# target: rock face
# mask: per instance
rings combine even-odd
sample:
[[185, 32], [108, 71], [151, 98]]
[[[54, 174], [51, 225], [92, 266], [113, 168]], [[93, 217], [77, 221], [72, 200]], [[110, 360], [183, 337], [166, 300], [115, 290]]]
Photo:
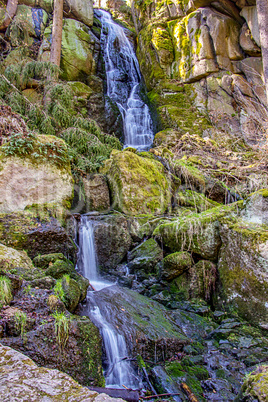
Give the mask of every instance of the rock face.
[[63, 373], [58, 370], [41, 367], [37, 366], [31, 359], [20, 353], [6, 346], [0, 345], [0, 362], [1, 370], [0, 389], [1, 401], [6, 402], [11, 401], [18, 398], [21, 401], [40, 401], [40, 396], [47, 401], [52, 401], [56, 399], [64, 400], [69, 402], [74, 401], [84, 401], [91, 402], [98, 401], [100, 402], [104, 400], [114, 402], [123, 400], [111, 398], [103, 395], [98, 396], [96, 392], [91, 391], [80, 385], [68, 375]]
[[[65, 205], [73, 198], [73, 182], [69, 162], [60, 168], [50, 162], [48, 156], [38, 163], [34, 159], [28, 158], [24, 158], [14, 156], [4, 157], [2, 156], [0, 164], [0, 189], [2, 196], [0, 204], [0, 213], [9, 213], [15, 211], [21, 211], [34, 204], [40, 205], [45, 204]], [[46, 142], [47, 147], [59, 144], [65, 147], [65, 142], [53, 136], [40, 136], [40, 141]]]
[[13, 268], [20, 267], [30, 270], [34, 268], [33, 264], [31, 260], [24, 251], [18, 251], [12, 248], [6, 246], [0, 243], [0, 269], [3, 270], [9, 270]]
[[102, 270], [106, 271], [106, 272], [113, 268], [123, 260], [130, 248], [131, 244], [131, 238], [128, 229], [128, 224], [127, 220], [124, 216], [119, 214], [103, 216], [99, 219], [97, 219], [94, 228], [94, 235], [95, 239], [96, 253], [98, 257], [98, 263]]
[[133, 152], [126, 150], [122, 152], [114, 152], [109, 160], [105, 162], [102, 172], [107, 175], [109, 185], [112, 195], [112, 207], [127, 214], [133, 214], [152, 213], [159, 214], [164, 212], [170, 204], [171, 197], [169, 180], [165, 175], [164, 166], [157, 161], [139, 156]]
[[[237, 137], [243, 136], [247, 144], [257, 143], [263, 139], [263, 132], [267, 118], [267, 110], [263, 108], [261, 104], [266, 104], [265, 97], [258, 94], [261, 90], [250, 87], [251, 81], [242, 78], [241, 73], [244, 69], [244, 62], [249, 62], [244, 52], [250, 56], [257, 56], [261, 64], [259, 37], [256, 6], [247, 7], [248, 3], [242, 2], [213, 2], [209, 0], [180, 2], [172, 1], [167, 5], [156, 0], [144, 5], [140, 4], [138, 0], [132, 0], [132, 13], [138, 37], [138, 45], [137, 54], [149, 93], [149, 97], [157, 109], [161, 119], [161, 128], [170, 129], [179, 128], [192, 133], [206, 122], [200, 118], [199, 113], [209, 117], [210, 122], [219, 129]], [[188, 112], [190, 107], [195, 114], [191, 127], [187, 128], [190, 118]], [[260, 80], [259, 86], [264, 87], [263, 75], [253, 74], [256, 80]]]
[[84, 188], [85, 196], [85, 204], [86, 212], [91, 211], [104, 211], [110, 209], [110, 199], [109, 190], [106, 179], [103, 175], [95, 174], [96, 175], [91, 175], [83, 179]]
[[220, 235], [223, 243], [219, 256], [218, 269], [223, 288], [224, 296], [227, 300], [228, 304], [233, 305], [245, 319], [262, 326], [268, 329], [268, 315], [266, 295], [268, 290], [268, 278], [267, 274], [268, 266], [268, 231], [263, 227], [248, 223], [242, 220], [235, 222], [227, 222], [222, 224], [220, 230]]
[[143, 275], [150, 274], [153, 272], [156, 265], [163, 257], [163, 251], [154, 239], [149, 239], [138, 246], [128, 253], [128, 266], [131, 273], [136, 273], [140, 277]]

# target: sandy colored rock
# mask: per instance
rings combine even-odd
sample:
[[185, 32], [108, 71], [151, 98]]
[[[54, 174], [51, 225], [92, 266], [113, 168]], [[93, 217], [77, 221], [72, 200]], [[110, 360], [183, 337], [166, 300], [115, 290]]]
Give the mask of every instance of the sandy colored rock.
[[[0, 209], [0, 213], [7, 213], [24, 210], [28, 206], [35, 204], [40, 205], [48, 203], [61, 204], [71, 200], [73, 195], [73, 181], [70, 170], [70, 165], [63, 166], [62, 168], [58, 168], [47, 160], [42, 160], [39, 164], [37, 161], [27, 158], [23, 159], [12, 155], [11, 157], [2, 158], [0, 162], [0, 190], [1, 194]], [[47, 140], [50, 137], [46, 136]]]
[[13, 268], [20, 267], [28, 269], [35, 269], [31, 260], [24, 251], [18, 251], [12, 248], [6, 246], [0, 243], [0, 264], [1, 268], [3, 268], [8, 271]]
[[84, 190], [85, 196], [86, 212], [91, 211], [101, 211], [109, 209], [110, 205], [110, 199], [109, 190], [105, 176], [98, 174], [93, 174], [83, 178]]
[[261, 45], [260, 40], [260, 36], [258, 22], [257, 10], [256, 6], [251, 6], [249, 7], [244, 7], [241, 12], [240, 14], [244, 17], [251, 32], [253, 38], [256, 43], [260, 48]]
[[80, 385], [69, 376], [57, 370], [37, 366], [31, 359], [20, 353], [6, 346], [0, 345], [0, 365], [1, 369], [0, 388], [0, 393], [1, 401], [6, 402], [14, 402], [18, 400], [23, 401], [44, 401], [51, 402], [57, 400], [62, 400], [70, 402], [77, 402], [112, 401], [110, 402], [123, 401], [120, 399], [114, 399], [102, 394], [100, 396], [95, 392], [91, 391]]

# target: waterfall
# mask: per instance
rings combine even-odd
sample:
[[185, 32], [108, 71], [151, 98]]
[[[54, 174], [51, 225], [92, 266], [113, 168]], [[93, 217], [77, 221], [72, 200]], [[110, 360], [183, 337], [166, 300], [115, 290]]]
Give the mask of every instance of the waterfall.
[[126, 35], [124, 28], [115, 23], [109, 13], [100, 9], [96, 13], [100, 18], [102, 23], [101, 44], [103, 50], [107, 80], [107, 94], [117, 105], [123, 118], [124, 138], [124, 147], [130, 146], [140, 150], [146, 150], [152, 145], [153, 139], [153, 125], [148, 106], [143, 101], [140, 94], [141, 86], [141, 75], [138, 62], [132, 45]]
[[86, 215], [81, 217], [78, 240], [79, 244], [79, 248], [77, 268], [90, 282], [96, 291], [89, 291], [87, 297], [87, 303], [83, 310], [83, 314], [87, 315], [100, 330], [102, 337], [106, 354], [105, 369], [104, 373], [107, 387], [114, 388], [123, 388], [123, 386], [134, 389], [139, 387], [139, 381], [136, 376], [136, 374], [129, 361], [126, 343], [124, 338], [108, 321], [101, 312], [106, 310], [105, 305], [99, 303], [97, 297], [98, 291], [105, 291], [105, 288], [114, 284], [112, 282], [102, 281], [97, 270], [97, 258], [95, 250], [94, 233], [94, 221], [90, 219]]

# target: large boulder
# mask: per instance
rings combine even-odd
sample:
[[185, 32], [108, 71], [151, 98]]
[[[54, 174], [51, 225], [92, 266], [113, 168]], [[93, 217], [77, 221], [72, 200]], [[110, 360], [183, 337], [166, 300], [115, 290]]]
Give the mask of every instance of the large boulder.
[[[2, 194], [0, 204], [0, 213], [9, 213], [15, 211], [21, 211], [34, 204], [39, 205], [48, 204], [48, 203], [61, 206], [66, 205], [72, 200], [73, 194], [73, 181], [71, 173], [69, 161], [66, 154], [66, 162], [62, 162], [60, 167], [53, 162], [56, 157], [51, 149], [61, 148], [66, 153], [67, 151], [65, 141], [53, 136], [42, 135], [37, 137], [37, 141], [32, 144], [40, 147], [46, 148], [46, 151], [36, 159], [34, 153], [26, 156], [16, 156], [16, 148], [14, 151], [15, 156], [6, 156], [7, 151], [5, 148], [5, 154], [1, 150], [0, 171], [0, 190]], [[8, 151], [10, 147], [10, 154], [12, 145], [9, 145]]]
[[155, 230], [153, 234], [167, 247], [173, 252], [182, 251], [190, 251], [200, 256], [205, 259], [213, 260], [217, 260], [218, 252], [221, 245], [221, 241], [219, 233], [219, 228], [218, 219], [226, 214], [224, 207], [217, 207], [197, 215], [191, 214], [171, 222], [160, 224]]
[[156, 359], [162, 361], [171, 358], [174, 354], [182, 349], [184, 345], [188, 344], [189, 340], [185, 335], [182, 329], [174, 323], [169, 311], [165, 307], [154, 301], [137, 293], [125, 288], [123, 289], [116, 286], [109, 287], [98, 292], [94, 295], [94, 299], [98, 306], [104, 318], [110, 323], [112, 327], [117, 328], [117, 332], [125, 337], [129, 356], [136, 356], [140, 354], [142, 358], [147, 360]]
[[151, 213], [160, 214], [166, 211], [170, 204], [171, 196], [169, 179], [166, 177], [163, 165], [159, 162], [153, 159], [140, 156], [133, 152], [127, 150], [122, 152], [118, 151], [113, 152], [110, 159], [106, 161], [102, 172], [107, 175], [112, 198], [112, 204], [113, 208], [131, 215], [138, 214]]
[[223, 300], [226, 305], [231, 306], [243, 317], [252, 323], [260, 325], [264, 328], [268, 329], [268, 308], [267, 304], [268, 278], [268, 233], [267, 226], [252, 223], [242, 219], [231, 221], [227, 220], [220, 225], [220, 233], [222, 244], [219, 255], [218, 267], [222, 290], [221, 300]]
[[37, 366], [31, 359], [19, 352], [6, 346], [0, 345], [0, 361], [1, 371], [0, 388], [1, 400], [4, 402], [10, 401], [18, 398], [21, 401], [35, 401], [40, 400], [40, 394], [47, 400], [52, 400], [58, 398], [68, 401], [74, 400], [77, 401], [94, 401], [97, 396], [97, 393], [89, 390], [85, 387], [81, 386], [68, 375], [61, 372], [60, 371]]
[[98, 257], [98, 263], [101, 269], [105, 271], [108, 271], [113, 268], [117, 265], [123, 260], [130, 248], [132, 242], [131, 237], [128, 230], [128, 224], [127, 220], [124, 216], [119, 214], [113, 215], [104, 215], [96, 219], [94, 225], [94, 235], [95, 241], [96, 253]]
[[12, 248], [8, 247], [3, 244], [0, 243], [0, 270], [3, 271], [9, 272], [9, 271], [18, 267], [24, 268], [24, 269], [28, 270], [35, 269], [31, 260], [27, 255], [25, 251], [18, 251]]
[[[71, 19], [64, 19], [62, 35], [61, 66], [62, 71], [61, 78], [68, 81], [83, 81], [87, 82], [90, 76], [96, 72], [96, 68], [100, 47], [99, 40], [93, 34], [87, 26], [81, 22]], [[39, 52], [39, 61], [49, 61], [50, 48], [51, 46], [50, 39], [52, 31], [52, 26], [50, 25], [45, 31], [44, 35], [45, 37]]]

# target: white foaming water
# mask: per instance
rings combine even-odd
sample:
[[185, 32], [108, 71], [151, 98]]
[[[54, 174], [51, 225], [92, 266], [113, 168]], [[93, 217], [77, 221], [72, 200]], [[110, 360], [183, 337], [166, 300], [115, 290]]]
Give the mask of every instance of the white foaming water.
[[124, 131], [125, 147], [131, 146], [139, 150], [146, 150], [152, 145], [153, 139], [153, 125], [148, 106], [144, 102], [141, 98], [140, 93], [140, 88], [141, 76], [137, 59], [132, 45], [126, 35], [124, 29], [113, 21], [111, 15], [107, 12], [99, 9], [96, 13], [101, 19], [102, 24], [101, 43], [103, 49], [107, 80], [107, 94], [117, 105], [122, 116]]
[[94, 233], [94, 221], [90, 220], [87, 216], [82, 216], [79, 231], [79, 243], [78, 266], [79, 271], [88, 279], [96, 292], [88, 292], [87, 301], [87, 305], [84, 309], [84, 313], [90, 317], [96, 326], [100, 329], [106, 353], [106, 368], [105, 373], [106, 387], [115, 388], [123, 388], [123, 386], [134, 389], [139, 387], [139, 382], [133, 369], [128, 359], [128, 354], [125, 339], [104, 317], [101, 313], [101, 309], [105, 310], [105, 306], [99, 306], [97, 300], [97, 295], [98, 291], [112, 285], [114, 283], [102, 281], [98, 274], [97, 267], [97, 258], [95, 250]]
[[85, 216], [82, 216], [79, 231], [79, 245], [78, 264], [78, 268], [84, 277], [88, 279], [94, 290], [100, 290], [108, 286], [114, 285], [111, 283], [106, 281], [102, 281], [99, 276], [97, 270], [97, 258], [95, 250], [94, 237], [94, 225], [92, 221]]

